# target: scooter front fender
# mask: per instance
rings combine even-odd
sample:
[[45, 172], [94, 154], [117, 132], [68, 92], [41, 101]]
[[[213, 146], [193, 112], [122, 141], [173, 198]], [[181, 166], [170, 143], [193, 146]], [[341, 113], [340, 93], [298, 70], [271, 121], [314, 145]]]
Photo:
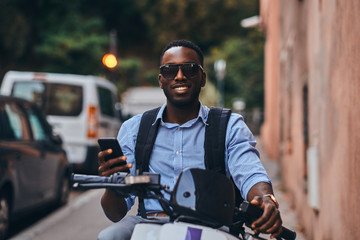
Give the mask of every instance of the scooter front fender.
[[188, 240], [238, 240], [240, 239], [224, 231], [204, 226], [186, 223], [180, 222], [176, 222], [172, 223], [167, 223], [162, 225], [158, 224], [146, 223], [136, 224], [131, 240]]
[[158, 240], [159, 238], [158, 236], [163, 225], [159, 224], [147, 223], [140, 223], [135, 226], [131, 239], [132, 240]]

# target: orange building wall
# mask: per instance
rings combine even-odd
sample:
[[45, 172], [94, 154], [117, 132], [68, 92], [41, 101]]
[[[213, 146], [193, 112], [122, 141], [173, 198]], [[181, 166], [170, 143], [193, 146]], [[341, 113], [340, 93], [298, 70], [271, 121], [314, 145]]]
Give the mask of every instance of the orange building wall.
[[[263, 29], [266, 33], [265, 62], [265, 119], [261, 134], [266, 151], [280, 161], [282, 173], [283, 182], [292, 199], [293, 206], [296, 210], [299, 220], [308, 239], [360, 239], [360, 205], [360, 189], [359, 185], [360, 179], [360, 31], [360, 1], [356, 0], [337, 1], [329, 0], [261, 0], [261, 13]], [[318, 193], [319, 203], [317, 208], [311, 207], [308, 201], [311, 175], [307, 168], [309, 162], [315, 159], [306, 157], [309, 148], [317, 149], [319, 189]], [[307, 101], [303, 100], [305, 87], [308, 94]], [[309, 126], [306, 132], [306, 120]]]
[[263, 143], [267, 150], [268, 157], [274, 159], [278, 158], [279, 138], [279, 119], [271, 116], [278, 116], [279, 112], [279, 107], [277, 95], [279, 72], [279, 65], [270, 63], [277, 63], [279, 60], [279, 31], [278, 27], [273, 27], [269, 28], [265, 26], [265, 24], [273, 25], [273, 23], [278, 22], [278, 6], [269, 3], [271, 1], [261, 1], [261, 17], [267, 21], [262, 21], [264, 25], [261, 28], [266, 29], [267, 38], [265, 48], [265, 62], [264, 66], [265, 72], [264, 88], [266, 89], [264, 100], [265, 109], [264, 114], [264, 122], [261, 128]]

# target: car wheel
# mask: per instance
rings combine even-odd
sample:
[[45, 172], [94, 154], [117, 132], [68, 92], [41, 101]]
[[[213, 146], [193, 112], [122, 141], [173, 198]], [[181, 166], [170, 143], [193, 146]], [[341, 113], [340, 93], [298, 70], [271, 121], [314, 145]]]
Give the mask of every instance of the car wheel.
[[0, 239], [6, 239], [7, 231], [8, 233], [10, 218], [10, 204], [9, 199], [6, 194], [1, 194], [0, 197]]
[[56, 206], [61, 206], [65, 205], [68, 201], [70, 192], [69, 179], [70, 178], [66, 175], [64, 175], [62, 180], [59, 186], [57, 202]]

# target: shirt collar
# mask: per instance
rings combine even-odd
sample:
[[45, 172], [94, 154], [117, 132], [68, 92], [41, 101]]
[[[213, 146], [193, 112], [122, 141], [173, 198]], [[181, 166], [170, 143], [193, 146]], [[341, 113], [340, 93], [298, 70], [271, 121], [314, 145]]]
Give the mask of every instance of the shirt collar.
[[[200, 103], [200, 107], [199, 112], [197, 118], [197, 119], [201, 119], [201, 120], [205, 125], [207, 120], [209, 109], [209, 108], [204, 105], [201, 104], [201, 101]], [[156, 122], [159, 121], [163, 122], [163, 113], [166, 107], [166, 103], [164, 103], [161, 107], [154, 122], [153, 121], [152, 125], [155, 125]]]

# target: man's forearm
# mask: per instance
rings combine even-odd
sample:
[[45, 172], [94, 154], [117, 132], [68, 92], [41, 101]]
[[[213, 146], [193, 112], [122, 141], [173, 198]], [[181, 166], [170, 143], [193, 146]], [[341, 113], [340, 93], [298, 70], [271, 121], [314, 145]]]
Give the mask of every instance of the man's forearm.
[[106, 189], [101, 199], [101, 205], [105, 214], [111, 221], [116, 222], [120, 221], [126, 214], [127, 212], [127, 206], [125, 200], [122, 198], [117, 197], [115, 194], [110, 191], [111, 190]]
[[260, 182], [256, 184], [249, 190], [247, 197], [248, 202], [249, 201], [253, 200], [255, 196], [259, 196], [261, 197], [266, 194], [273, 194], [273, 190], [270, 184], [265, 182]]

